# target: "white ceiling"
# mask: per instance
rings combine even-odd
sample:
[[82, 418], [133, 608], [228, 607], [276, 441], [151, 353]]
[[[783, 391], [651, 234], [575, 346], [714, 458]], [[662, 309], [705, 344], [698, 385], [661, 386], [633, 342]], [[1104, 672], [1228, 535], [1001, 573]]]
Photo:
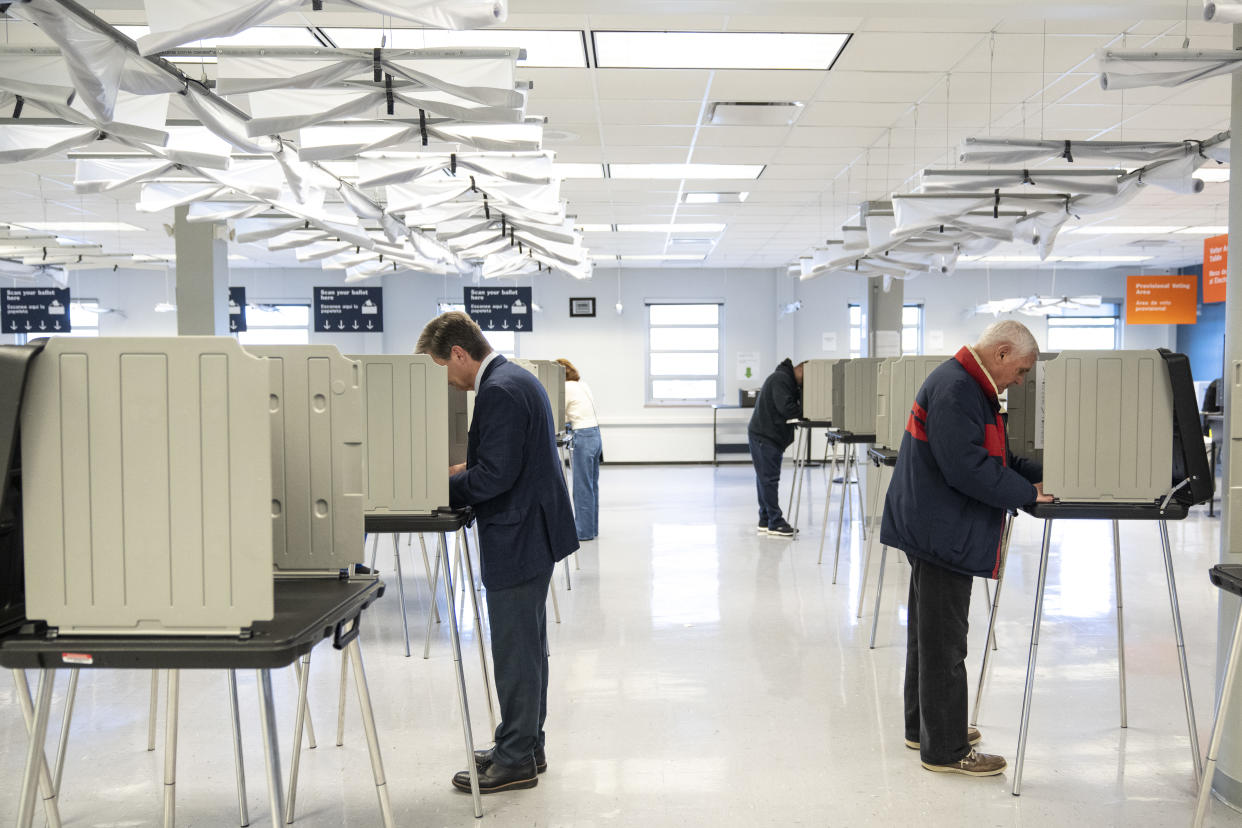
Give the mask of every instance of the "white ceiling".
[[[553, 0], [511, 0], [506, 28], [583, 30], [627, 30], [846, 32], [853, 36], [830, 71], [797, 71], [520, 68], [518, 77], [534, 82], [527, 113], [548, 116], [546, 145], [567, 163], [687, 162], [767, 165], [753, 181], [570, 179], [562, 185], [572, 213], [584, 224], [723, 222], [721, 234], [686, 234], [708, 242], [675, 243], [663, 233], [586, 232], [584, 242], [596, 256], [705, 252], [704, 267], [780, 267], [812, 252], [853, 216], [859, 203], [904, 190], [923, 167], [954, 164], [957, 144], [967, 136], [1176, 140], [1208, 137], [1229, 127], [1229, 78], [1213, 79], [1185, 88], [1103, 92], [1094, 71], [1094, 51], [1104, 47], [1179, 49], [1187, 32], [1194, 48], [1231, 48], [1231, 27], [1199, 21], [1200, 4], [1180, 2], [952, 2], [867, 0], [863, 2], [703, 0], [617, 2]], [[74, 237], [101, 243], [107, 252], [172, 253], [168, 216], [138, 214], [132, 207], [138, 191], [85, 196], [73, 192], [71, 160], [0, 166], [0, 222], [73, 220], [124, 221], [145, 228], [143, 232], [74, 233]], [[1227, 224], [1227, 184], [1208, 184], [1202, 194], [1180, 196], [1151, 188], [1116, 214], [1071, 220], [1065, 230], [1085, 224], [1190, 226]], [[1169, 267], [1201, 261], [1203, 235], [1094, 235], [1084, 232], [1062, 233], [1055, 255], [1150, 255], [1144, 266]], [[806, 105], [791, 126], [705, 126], [713, 102], [797, 101]], [[331, 11], [287, 15], [277, 25], [369, 26], [381, 37], [379, 15]], [[138, 0], [93, 3], [95, 12], [117, 25], [145, 23]], [[232, 248], [236, 266], [294, 264], [291, 256], [249, 245]], [[685, 205], [679, 199], [684, 191], [749, 191], [742, 204]], [[0, 36], [9, 46], [46, 42], [26, 24], [0, 20]]]

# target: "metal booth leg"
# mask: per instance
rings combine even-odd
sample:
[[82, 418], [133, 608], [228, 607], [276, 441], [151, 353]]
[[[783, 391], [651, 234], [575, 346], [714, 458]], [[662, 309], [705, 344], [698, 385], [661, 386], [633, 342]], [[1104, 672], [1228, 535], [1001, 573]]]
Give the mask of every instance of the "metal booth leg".
[[436, 595], [436, 589], [432, 579], [431, 566], [428, 558], [424, 535], [419, 532], [420, 548], [424, 565], [426, 578], [430, 591], [430, 599], [432, 614], [436, 623], [441, 622]]
[[837, 525], [836, 544], [832, 583], [837, 583], [841, 539], [843, 532], [843, 519], [845, 515], [845, 503], [849, 493], [851, 467], [856, 465], [853, 443], [846, 446], [846, 454], [844, 464], [844, 471], [842, 479], [842, 493], [839, 505]]
[[553, 607], [555, 620], [555, 623], [559, 624], [562, 623], [559, 607], [559, 602], [557, 596], [557, 592], [554, 579], [550, 583], [549, 592]]
[[151, 671], [149, 712], [148, 729], [148, 738], [147, 749], [149, 752], [155, 750], [157, 719], [159, 676], [158, 669]]
[[[443, 548], [443, 536], [441, 536], [441, 546], [437, 547], [434, 566], [429, 581], [433, 607], [437, 604], [435, 594], [438, 587], [442, 553], [447, 554], [447, 550]], [[423, 658], [428, 660], [430, 647], [433, 623], [439, 617], [433, 618], [430, 613], [427, 620], [427, 626]], [[455, 623], [456, 618], [449, 619]]]
[[1123, 729], [1128, 727], [1125, 655], [1121, 565], [1119, 535], [1119, 520], [1112, 520], [1116, 601], [1117, 605], [1118, 662], [1119, 668], [1120, 718], [1120, 725]]
[[[474, 615], [475, 633], [482, 672], [491, 728], [493, 733], [496, 728], [496, 720], [493, 702], [493, 685], [485, 650], [483, 627], [477, 593], [472, 587], [469, 591]], [[465, 576], [472, 585], [474, 580], [473, 567], [470, 555], [467, 531], [463, 528], [460, 532], [464, 558]]]
[[247, 797], [245, 782], [243, 749], [241, 736], [236, 671], [231, 668], [228, 672], [228, 679], [229, 699], [233, 738], [239, 814], [239, 824], [244, 828], [249, 825]]
[[[872, 550], [877, 535], [873, 531], [864, 541], [864, 554], [858, 604], [856, 617], [861, 620], [864, 606], [866, 587]], [[875, 514], [878, 510], [875, 502], [878, 498], [884, 483], [885, 466], [876, 466], [877, 479], [870, 498], [872, 502], [871, 514]]]
[[793, 516], [793, 512], [795, 496], [795, 492], [800, 466], [800, 462], [803, 432], [805, 430], [799, 427], [795, 427], [795, 436], [794, 465], [789, 497], [785, 511], [787, 515]]
[[838, 461], [837, 452], [833, 443], [833, 454], [831, 463], [831, 467], [827, 473], [828, 477], [826, 489], [825, 504], [823, 511], [823, 523], [821, 527], [821, 538], [817, 563], [822, 565], [824, 547], [827, 529], [830, 503]]
[[350, 658], [349, 649], [347, 648], [341, 651], [341, 663], [338, 705], [338, 714], [336, 746], [343, 746], [344, 728], [345, 700]]
[[[990, 579], [986, 578], [982, 578], [984, 584], [985, 610], [990, 611], [992, 603], [992, 597], [990, 583]], [[990, 646], [991, 650], [996, 650], [997, 646], [994, 629], [989, 625], [989, 633], [985, 647]]]
[[[39, 747], [38, 760], [38, 786], [44, 801], [44, 811], [50, 828], [60, 828], [61, 824], [58, 808], [58, 785], [54, 784], [42, 749], [46, 735], [46, 722], [44, 726], [44, 738], [36, 742], [33, 737], [36, 727], [37, 713], [27, 682], [25, 672], [15, 668], [12, 673], [27, 732], [31, 739], [30, 748]], [[30, 804], [31, 814], [26, 822], [22, 823], [20, 813], [18, 825], [30, 825], [33, 818], [33, 792]], [[50, 722], [50, 686], [47, 694], [49, 695], [47, 717]], [[26, 804], [26, 795], [24, 787], [20, 803]], [[41, 683], [39, 690], [41, 699], [43, 690]], [[49, 674], [50, 670], [42, 673]]]
[[299, 678], [299, 690], [291, 762], [291, 772], [288, 790], [286, 795], [285, 818], [287, 824], [292, 824], [295, 818], [296, 797], [300, 765], [300, 756], [304, 723], [308, 719], [307, 714], [309, 671], [311, 653], [307, 652], [304, 664], [298, 674]]
[[[309, 749], [315, 749], [317, 746], [312, 717], [307, 707], [305, 719], [305, 727], [308, 744]], [[301, 687], [303, 672], [309, 670], [309, 652], [304, 659], [295, 660], [293, 665], [295, 674], [296, 683]]]
[[270, 669], [262, 669], [257, 671], [260, 700], [260, 709], [266, 770], [267, 774], [269, 804], [271, 815], [271, 823], [273, 827], [278, 826], [284, 822], [282, 810], [282, 785], [280, 767], [279, 742], [276, 731], [276, 720]]
[[1196, 778], [1202, 777], [1202, 763], [1193, 704], [1183, 633], [1173, 568], [1167, 522], [1161, 519], [1159, 525], [1177, 649], [1188, 725], [1188, 731]]
[[[42, 787], [47, 802], [51, 802], [52, 810], [48, 814], [55, 813], [59, 825], [59, 816], [55, 808], [55, 797], [44, 751], [50, 712], [55, 675], [55, 670], [41, 669], [37, 703], [33, 707], [28, 718], [30, 743], [28, 747], [19, 802], [17, 828], [31, 828], [34, 814], [36, 789]], [[30, 701], [25, 676], [20, 670], [14, 670], [18, 685], [19, 694], [28, 705]]]
[[881, 545], [881, 553], [877, 585], [877, 594], [875, 600], [873, 611], [873, 625], [870, 640], [870, 649], [875, 649], [875, 643], [882, 596], [883, 584], [887, 553], [887, 545]]
[[997, 586], [991, 597], [991, 606], [987, 639], [991, 641], [993, 646], [989, 649], [985, 644], [974, 705], [970, 722], [971, 726], [977, 726], [982, 694], [990, 657], [990, 651], [996, 649], [995, 627], [998, 611], [1001, 589], [1003, 584], [1009, 545], [1015, 517], [1007, 514], [1005, 520], [1002, 533], [1000, 565], [998, 569]]
[[1219, 701], [1215, 714], [1212, 731], [1208, 748], [1205, 769], [1201, 779], [1193, 824], [1193, 828], [1201, 828], [1206, 813], [1216, 767], [1218, 751], [1234, 689], [1239, 659], [1242, 654], [1242, 612], [1239, 612], [1234, 630]]
[[799, 448], [795, 456], [795, 474], [792, 483], [793, 488], [792, 495], [792, 526], [797, 530], [800, 513], [802, 484], [806, 473], [807, 465], [804, 452], [809, 453], [811, 432], [809, 428], [800, 427], [798, 431], [802, 438], [799, 442]]
[[405, 654], [407, 658], [411, 656], [409, 636], [408, 620], [403, 575], [399, 547], [400, 534], [393, 534], [394, 550], [394, 559], [398, 590], [399, 602], [402, 619], [405, 649]]
[[80, 669], [75, 667], [70, 670], [70, 679], [62, 719], [62, 724], [54, 766], [53, 781], [53, 791], [58, 795], [60, 790], [67, 750], [67, 745], [69, 733], [75, 702]]
[[382, 819], [385, 828], [392, 828], [394, 821], [387, 787], [371, 701], [358, 641], [355, 636], [344, 652], [350, 653], [353, 664], [353, 670], [360, 707]]
[[178, 737], [179, 693], [179, 669], [168, 669], [167, 689], [164, 778], [164, 828], [172, 828], [175, 823], [175, 806], [176, 760]]
[[859, 465], [856, 458], [855, 463], [855, 469], [858, 479], [856, 486], [858, 493], [858, 504], [861, 529], [861, 537], [865, 542], [869, 537], [871, 533], [868, 523], [868, 517], [867, 498], [864, 497], [861, 488], [861, 474], [859, 471]]
[[[1050, 551], [1051, 530], [1053, 521], [1049, 518], [1045, 523], [1041, 553], [1028, 662], [1013, 786], [1012, 792], [1015, 797], [1020, 795], [1022, 774], [1034, 685], [1034, 673], [1037, 656], [1039, 634], [1042, 618], [1042, 606], [1045, 590]], [[985, 646], [985, 655], [989, 652]]]
[[373, 533], [370, 535], [371, 547], [370, 561], [369, 568], [373, 571], [375, 571], [376, 561], [378, 550], [379, 533]]
[[[475, 817], [481, 817], [483, 813], [479, 789], [477, 768], [474, 759], [474, 749], [462, 659], [459, 632], [455, 605], [454, 586], [452, 582], [452, 567], [446, 563], [444, 587], [447, 604], [452, 651], [457, 682], [457, 690], [462, 721], [467, 772], [471, 781], [471, 788]], [[447, 558], [448, 551], [447, 537], [445, 533], [440, 533], [440, 548]]]

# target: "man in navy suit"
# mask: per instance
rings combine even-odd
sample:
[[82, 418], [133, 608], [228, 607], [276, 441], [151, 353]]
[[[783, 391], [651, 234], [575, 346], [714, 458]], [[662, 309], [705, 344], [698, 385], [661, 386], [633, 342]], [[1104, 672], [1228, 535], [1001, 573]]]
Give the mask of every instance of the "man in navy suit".
[[[546, 717], [548, 678], [546, 601], [554, 564], [579, 548], [574, 519], [555, 444], [553, 418], [547, 394], [534, 375], [493, 351], [478, 325], [463, 312], [448, 312], [429, 322], [421, 334], [416, 349], [447, 369], [448, 383], [456, 389], [476, 392], [472, 422], [469, 430], [467, 463], [450, 468], [450, 506], [474, 508], [480, 535], [482, 577], [489, 611], [495, 678], [501, 713], [493, 749], [475, 752], [481, 793], [536, 786], [538, 773], [546, 770], [543, 724]], [[471, 791], [468, 771], [456, 773], [452, 784], [462, 791]]]

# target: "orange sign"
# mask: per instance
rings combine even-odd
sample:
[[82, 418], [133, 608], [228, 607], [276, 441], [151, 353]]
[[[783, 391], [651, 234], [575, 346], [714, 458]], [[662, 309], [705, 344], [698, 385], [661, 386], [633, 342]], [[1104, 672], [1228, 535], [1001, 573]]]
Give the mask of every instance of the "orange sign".
[[1127, 276], [1127, 324], [1195, 324], [1197, 320], [1197, 300], [1198, 286], [1195, 276], [1167, 275]]
[[1228, 234], [1205, 239], [1204, 244], [1203, 273], [1203, 303], [1223, 302], [1226, 298], [1226, 283], [1228, 260]]

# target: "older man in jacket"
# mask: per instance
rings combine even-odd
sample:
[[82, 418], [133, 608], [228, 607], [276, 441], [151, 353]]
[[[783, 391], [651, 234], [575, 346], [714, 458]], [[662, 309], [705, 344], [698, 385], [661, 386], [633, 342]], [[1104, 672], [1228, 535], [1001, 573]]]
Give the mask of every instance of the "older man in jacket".
[[1037, 343], [1023, 324], [1008, 319], [988, 326], [974, 346], [965, 346], [929, 375], [914, 399], [882, 515], [881, 543], [905, 551], [913, 569], [909, 589], [905, 689], [905, 745], [919, 750], [924, 769], [985, 777], [1001, 773], [1007, 765], [1002, 756], [979, 753], [972, 747], [983, 737], [967, 723], [968, 687], [965, 667], [969, 600], [974, 576], [996, 578], [1000, 568], [1001, 540], [1005, 511], [1038, 501], [1051, 501], [1042, 491], [1042, 467], [1009, 453], [998, 397], [1001, 392], [1024, 381], [1039, 355]]
[[[578, 548], [573, 513], [556, 451], [552, 411], [546, 392], [533, 375], [492, 350], [478, 325], [462, 312], [448, 312], [429, 322], [415, 348], [446, 368], [450, 386], [476, 392], [466, 463], [450, 469], [450, 506], [473, 506], [479, 525], [482, 575], [489, 613], [495, 678], [501, 713], [493, 749], [475, 752], [481, 793], [536, 786], [538, 774], [546, 769], [543, 728], [547, 710], [548, 668], [545, 605], [554, 564]], [[452, 785], [463, 791], [471, 790], [468, 771], [456, 773]]]

